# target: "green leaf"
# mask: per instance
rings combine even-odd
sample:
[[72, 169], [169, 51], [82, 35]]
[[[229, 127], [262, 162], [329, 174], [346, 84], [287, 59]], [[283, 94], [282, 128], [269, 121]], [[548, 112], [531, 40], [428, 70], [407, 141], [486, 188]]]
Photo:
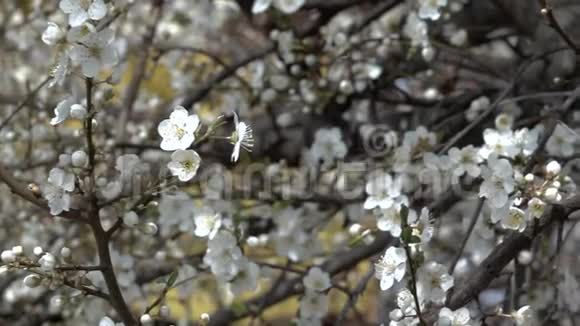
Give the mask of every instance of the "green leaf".
[[178, 275], [178, 270], [174, 270], [170, 275], [166, 283], [166, 287], [168, 288], [172, 287], [175, 283], [177, 279]]
[[411, 243], [412, 235], [412, 228], [408, 226], [404, 226], [404, 227], [401, 234], [401, 240], [405, 243]]
[[408, 221], [409, 209], [406, 205], [401, 205], [400, 211], [399, 212], [402, 223], [402, 226], [406, 226], [408, 225]]
[[230, 307], [236, 316], [240, 316], [244, 315], [247, 311], [248, 310], [245, 304], [241, 302], [234, 302]]

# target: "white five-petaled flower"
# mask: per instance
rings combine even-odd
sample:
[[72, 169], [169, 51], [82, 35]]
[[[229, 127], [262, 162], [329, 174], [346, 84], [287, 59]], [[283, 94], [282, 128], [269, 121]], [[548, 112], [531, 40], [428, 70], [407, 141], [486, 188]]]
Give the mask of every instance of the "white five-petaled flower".
[[385, 291], [389, 289], [393, 286], [395, 281], [399, 282], [405, 276], [407, 258], [405, 250], [403, 248], [389, 247], [379, 261], [375, 264], [376, 276], [380, 281], [380, 286], [381, 290]]
[[240, 122], [236, 113], [234, 111], [234, 116], [235, 130], [230, 137], [230, 140], [234, 147], [231, 157], [231, 161], [234, 162], [238, 161], [240, 149], [243, 148], [250, 153], [254, 144], [253, 141], [253, 133], [251, 127], [244, 122]]
[[192, 144], [195, 139], [195, 132], [199, 126], [200, 121], [196, 114], [189, 115], [187, 110], [181, 106], [176, 106], [168, 119], [164, 120], [158, 125], [158, 132], [162, 137], [163, 139], [160, 146], [164, 151], [172, 151], [180, 149], [185, 150]]
[[492, 207], [498, 208], [500, 207], [504, 207], [508, 200], [510, 193], [514, 190], [515, 184], [513, 173], [513, 169], [509, 161], [505, 159], [498, 159], [494, 154], [488, 158], [488, 168], [484, 171], [483, 176], [484, 180], [480, 187], [479, 196], [482, 197], [486, 197], [489, 201]]
[[284, 13], [289, 14], [293, 13], [299, 10], [304, 4], [306, 0], [256, 0], [253, 5], [252, 10], [254, 14], [260, 13], [266, 11], [272, 4], [279, 10]]
[[546, 203], [540, 199], [536, 197], [535, 197], [528, 201], [528, 207], [526, 211], [527, 219], [530, 220], [533, 218], [540, 218], [544, 213], [544, 211], [546, 207]]
[[[100, 31], [93, 31], [83, 36], [79, 39], [78, 43], [73, 46], [69, 53], [71, 60], [75, 63], [80, 65], [83, 75], [90, 78], [97, 76], [100, 70], [105, 67], [111, 67], [118, 63], [118, 56], [112, 44], [114, 37], [114, 33], [111, 29], [107, 28]], [[91, 30], [96, 30], [92, 26]]]
[[199, 237], [207, 237], [211, 240], [217, 233], [222, 224], [220, 215], [208, 211], [204, 211], [194, 216], [195, 227], [194, 234]]
[[105, 17], [107, 13], [107, 6], [103, 0], [61, 0], [59, 6], [64, 13], [69, 14], [69, 22], [70, 26], [74, 27], [79, 26], [89, 19], [95, 20], [99, 20]]
[[508, 214], [505, 214], [501, 221], [501, 225], [505, 228], [520, 231], [518, 232], [523, 232], [527, 225], [526, 215], [524, 211], [516, 207], [510, 207]]
[[331, 287], [331, 283], [330, 279], [329, 274], [324, 271], [318, 267], [314, 267], [309, 270], [308, 274], [304, 277], [303, 282], [306, 289], [312, 291], [319, 292], [323, 292]]
[[178, 149], [171, 155], [172, 161], [168, 163], [168, 167], [172, 174], [172, 175], [177, 176], [180, 181], [185, 182], [189, 181], [195, 176], [198, 169], [200, 165], [201, 159], [199, 155], [193, 150], [184, 150]]
[[475, 178], [479, 176], [481, 172], [479, 165], [482, 161], [482, 159], [478, 153], [478, 151], [472, 144], [461, 149], [454, 147], [449, 150], [449, 157], [453, 165], [452, 174], [455, 180], [462, 176], [466, 173], [470, 176]]
[[419, 296], [423, 298], [427, 301], [431, 301], [437, 303], [443, 303], [446, 297], [446, 292], [454, 285], [454, 278], [447, 273], [447, 268], [443, 265], [433, 262], [429, 262], [419, 268], [417, 272], [418, 286], [418, 290]]
[[439, 313], [439, 318], [436, 326], [467, 326], [471, 325], [470, 323], [471, 319], [469, 311], [467, 308], [461, 308], [457, 310], [453, 311], [446, 307], [443, 307]]
[[534, 319], [533, 312], [530, 307], [531, 306], [527, 305], [522, 307], [516, 311], [512, 312], [511, 315], [514, 321], [517, 326], [523, 326], [532, 325]]
[[366, 185], [366, 192], [368, 196], [364, 203], [363, 207], [366, 209], [372, 209], [376, 207], [379, 207], [383, 209], [387, 209], [394, 205], [402, 196], [402, 179], [398, 177], [394, 179], [390, 174], [380, 173], [375, 177], [371, 176], [371, 178]]
[[516, 156], [520, 152], [516, 142], [513, 132], [509, 131], [505, 131], [501, 132], [497, 130], [488, 128], [484, 130], [483, 136], [485, 144], [479, 151], [481, 156], [486, 159], [490, 156], [494, 154], [498, 156], [506, 156], [512, 158]]
[[48, 182], [43, 189], [43, 194], [48, 203], [51, 214], [56, 216], [64, 211], [68, 211], [70, 208], [70, 192], [74, 191], [75, 185], [75, 179], [74, 174], [65, 171], [59, 168], [53, 168], [49, 173]]
[[420, 6], [418, 12], [419, 18], [423, 19], [438, 20], [441, 16], [440, 8], [447, 5], [447, 0], [420, 0]]

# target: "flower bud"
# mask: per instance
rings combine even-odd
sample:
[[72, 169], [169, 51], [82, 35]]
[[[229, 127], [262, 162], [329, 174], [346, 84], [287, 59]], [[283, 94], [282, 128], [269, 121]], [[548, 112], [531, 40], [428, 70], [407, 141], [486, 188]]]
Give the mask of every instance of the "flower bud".
[[87, 165], [88, 161], [88, 156], [84, 151], [80, 150], [74, 152], [71, 157], [73, 167], [83, 167]]
[[30, 288], [34, 288], [38, 287], [41, 283], [41, 279], [38, 275], [34, 274], [29, 274], [31, 275], [26, 276], [23, 281], [24, 285]]
[[397, 322], [402, 320], [404, 317], [403, 313], [402, 312], [400, 309], [395, 309], [389, 313], [389, 318], [393, 321]]
[[144, 325], [151, 325], [153, 322], [153, 320], [149, 314], [145, 314], [140, 317], [140, 323]]
[[71, 253], [71, 249], [67, 247], [63, 247], [60, 252], [60, 253], [63, 258], [67, 258], [71, 257], [72, 251]]
[[82, 120], [86, 117], [87, 113], [87, 111], [85, 107], [79, 104], [73, 104], [71, 107], [70, 113], [71, 117], [77, 119]]
[[23, 254], [23, 247], [21, 246], [15, 246], [12, 248], [12, 252], [16, 255], [18, 256]]
[[546, 166], [546, 173], [553, 176], [558, 175], [561, 171], [561, 165], [556, 161], [550, 161]]
[[38, 246], [33, 249], [33, 254], [37, 256], [41, 256], [44, 252], [45, 251], [41, 248], [43, 247]]
[[151, 222], [144, 224], [141, 229], [142, 232], [148, 235], [153, 235], [157, 233], [158, 229], [157, 225]]
[[45, 253], [39, 260], [40, 267], [43, 271], [47, 271], [48, 272], [53, 271], [56, 265], [56, 259], [52, 254], [48, 253]]
[[0, 255], [0, 259], [5, 263], [11, 263], [15, 261], [16, 260], [16, 256], [12, 250], [4, 250]]
[[532, 261], [533, 257], [532, 253], [528, 250], [523, 250], [518, 253], [518, 258], [517, 256], [518, 262], [522, 265], [529, 265]]
[[128, 211], [123, 217], [123, 223], [128, 226], [131, 227], [132, 227], [136, 226], [139, 222], [139, 218], [137, 214], [133, 211]]

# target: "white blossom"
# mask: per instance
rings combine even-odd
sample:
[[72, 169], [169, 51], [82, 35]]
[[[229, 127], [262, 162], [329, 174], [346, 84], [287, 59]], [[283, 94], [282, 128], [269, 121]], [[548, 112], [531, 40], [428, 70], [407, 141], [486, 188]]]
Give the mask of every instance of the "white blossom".
[[65, 40], [65, 37], [66, 33], [57, 24], [52, 22], [48, 22], [47, 28], [46, 28], [41, 37], [42, 41], [46, 44], [52, 46], [56, 45]]
[[300, 316], [304, 318], [322, 318], [327, 314], [329, 305], [329, 300], [327, 295], [321, 293], [310, 291], [306, 291], [304, 295], [300, 301]]
[[105, 17], [107, 13], [107, 7], [104, 0], [61, 0], [59, 6], [64, 13], [69, 14], [69, 24], [73, 27], [80, 26], [89, 19], [95, 20], [99, 20]]
[[564, 157], [573, 155], [575, 150], [573, 146], [577, 143], [578, 135], [568, 127], [564, 125], [559, 123], [554, 130], [546, 145], [546, 149], [548, 153], [553, 156], [564, 156]]
[[173, 151], [178, 149], [185, 150], [192, 144], [195, 139], [195, 132], [199, 126], [200, 122], [197, 115], [189, 115], [187, 110], [180, 106], [176, 106], [168, 119], [164, 120], [159, 124], [158, 129], [159, 134], [161, 135], [163, 139], [160, 146], [164, 151]]
[[446, 292], [454, 285], [454, 278], [447, 273], [447, 267], [432, 261], [426, 263], [417, 270], [418, 287], [418, 291], [421, 297], [425, 298], [426, 301], [431, 301], [437, 303], [443, 303], [446, 297]]
[[532, 325], [534, 321], [533, 311], [529, 305], [526, 305], [513, 312], [512, 313], [511, 315], [514, 321], [517, 326], [525, 326]]
[[308, 274], [304, 277], [303, 282], [306, 290], [312, 291], [321, 292], [325, 291], [331, 287], [331, 283], [330, 279], [329, 274], [324, 271], [318, 267], [314, 267], [309, 270]]
[[394, 179], [390, 174], [380, 173], [377, 175], [372, 175], [366, 185], [366, 192], [368, 196], [364, 203], [363, 207], [366, 209], [372, 209], [376, 207], [379, 207], [383, 209], [387, 209], [394, 205], [402, 196], [402, 179], [398, 177]]
[[481, 169], [478, 165], [482, 162], [482, 158], [479, 156], [478, 151], [473, 145], [469, 145], [460, 149], [454, 147], [449, 150], [449, 157], [453, 165], [452, 174], [456, 179], [462, 176], [466, 173], [470, 176], [474, 178], [478, 177], [481, 173]]
[[461, 308], [457, 310], [453, 311], [446, 307], [443, 307], [439, 313], [439, 318], [436, 326], [467, 326], [471, 325], [471, 319], [469, 311], [467, 308]]
[[500, 156], [506, 156], [512, 158], [516, 156], [519, 152], [519, 150], [515, 143], [515, 139], [512, 132], [500, 132], [494, 129], [488, 129], [490, 128], [484, 130], [483, 136], [485, 144], [480, 150], [480, 155], [486, 159], [493, 154]]
[[56, 125], [61, 123], [67, 119], [70, 113], [71, 107], [74, 103], [73, 97], [69, 97], [59, 102], [54, 110], [55, 117], [50, 121], [51, 125]]
[[40, 265], [40, 269], [46, 272], [50, 272], [53, 271], [56, 266], [57, 261], [55, 256], [49, 253], [45, 253], [38, 261]]
[[323, 166], [330, 166], [337, 159], [343, 159], [347, 153], [347, 149], [346, 145], [342, 140], [342, 136], [339, 128], [333, 128], [327, 129], [323, 128], [316, 131], [314, 142], [310, 150], [311, 156], [315, 163], [322, 162]]
[[524, 211], [516, 207], [510, 207], [509, 212], [504, 217], [501, 221], [501, 225], [505, 228], [520, 231], [518, 232], [523, 232], [527, 226], [526, 215]]
[[71, 60], [75, 63], [81, 66], [81, 69], [84, 76], [91, 78], [96, 77], [99, 72], [102, 68], [106, 68], [114, 66], [118, 61], [117, 53], [111, 43], [114, 41], [114, 33], [111, 29], [107, 28], [101, 31], [88, 33], [76, 44], [72, 48], [69, 53]]
[[193, 150], [184, 150], [178, 149], [171, 155], [172, 161], [168, 163], [167, 167], [168, 167], [172, 174], [172, 175], [177, 176], [180, 181], [185, 182], [189, 181], [195, 176], [200, 165], [201, 159], [199, 155]]
[[199, 237], [207, 237], [211, 239], [215, 236], [222, 224], [220, 215], [205, 211], [194, 215], [195, 227], [194, 234]]
[[230, 141], [234, 144], [234, 148], [231, 157], [231, 161], [234, 162], [238, 161], [240, 149], [243, 148], [250, 153], [254, 144], [253, 141], [253, 136], [252, 129], [244, 122], [240, 122], [236, 113], [234, 113], [235, 130], [230, 137]]
[[407, 257], [404, 248], [389, 247], [385, 253], [375, 265], [376, 273], [375, 271], [376, 276], [380, 281], [380, 286], [381, 290], [385, 291], [389, 289], [393, 286], [395, 281], [399, 282], [405, 276]]
[[447, 0], [419, 0], [420, 5], [418, 13], [419, 18], [424, 19], [437, 20], [441, 17], [441, 13], [440, 8], [447, 5]]
[[294, 13], [300, 9], [304, 4], [306, 0], [256, 0], [253, 5], [252, 10], [254, 14], [260, 13], [265, 11], [272, 5], [282, 12], [288, 14]]
[[526, 211], [526, 215], [528, 220], [530, 220], [533, 218], [540, 218], [544, 213], [544, 211], [546, 207], [546, 203], [540, 199], [536, 197], [534, 197], [528, 201], [528, 207]]
[[99, 321], [99, 325], [97, 326], [122, 326], [125, 324], [121, 323], [115, 323], [112, 319], [107, 316], [105, 316]]
[[509, 161], [505, 159], [498, 159], [494, 156], [491, 156], [488, 160], [487, 168], [484, 172], [483, 176], [484, 180], [480, 187], [479, 196], [487, 198], [493, 207], [499, 208], [504, 206], [508, 200], [508, 196], [514, 189], [515, 185], [515, 181], [513, 177], [513, 169]]
[[257, 288], [260, 269], [257, 264], [254, 263], [243, 257], [238, 264], [239, 271], [234, 278], [229, 283], [229, 287], [231, 292], [235, 295], [240, 295], [245, 292], [251, 291], [255, 291]]

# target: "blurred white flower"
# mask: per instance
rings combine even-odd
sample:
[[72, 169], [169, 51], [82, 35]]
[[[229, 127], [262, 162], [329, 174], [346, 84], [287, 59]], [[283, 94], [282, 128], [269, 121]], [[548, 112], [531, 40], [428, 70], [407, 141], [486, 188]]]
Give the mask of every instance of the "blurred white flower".
[[304, 295], [300, 301], [300, 314], [301, 318], [322, 318], [327, 314], [329, 305], [328, 295], [312, 291], [306, 291]]
[[107, 6], [103, 0], [61, 0], [59, 6], [64, 13], [69, 15], [69, 23], [71, 27], [79, 26], [89, 19], [95, 20], [99, 20], [105, 17], [107, 13]]
[[272, 5], [282, 12], [288, 14], [294, 13], [300, 9], [304, 4], [306, 0], [256, 0], [253, 5], [252, 10], [254, 14], [260, 13], [265, 11]]
[[80, 65], [83, 75], [87, 77], [92, 78], [96, 76], [102, 68], [106, 68], [114, 66], [118, 61], [118, 56], [112, 44], [114, 37], [114, 33], [111, 29], [107, 28], [97, 32], [92, 32], [84, 36], [81, 41], [73, 46], [69, 53], [71, 60], [75, 63]]
[[258, 265], [250, 261], [244, 257], [238, 263], [239, 270], [236, 276], [228, 283], [230, 290], [233, 294], [237, 296], [249, 291], [254, 291], [257, 289], [258, 281], [260, 273], [260, 269]]
[[372, 209], [376, 207], [379, 207], [386, 210], [398, 202], [397, 201], [401, 199], [402, 195], [402, 179], [398, 177], [394, 179], [390, 174], [382, 174], [382, 173], [377, 176], [372, 176], [367, 183], [365, 188], [368, 196], [364, 203], [363, 207], [366, 209]]
[[319, 292], [323, 292], [331, 287], [331, 283], [330, 279], [329, 274], [324, 271], [318, 267], [314, 267], [309, 270], [308, 274], [304, 277], [303, 282], [306, 289], [312, 291]]
[[446, 293], [454, 284], [454, 278], [447, 273], [447, 268], [443, 265], [442, 265], [432, 261], [426, 263], [417, 270], [418, 290], [419, 296], [423, 298], [427, 301], [431, 301], [437, 303], [443, 303], [446, 297]]
[[469, 310], [466, 308], [461, 308], [457, 310], [453, 311], [446, 307], [443, 307], [439, 313], [439, 318], [436, 326], [467, 326], [471, 325], [471, 319]]
[[315, 164], [322, 162], [322, 165], [326, 167], [332, 165], [336, 159], [343, 159], [347, 153], [347, 148], [345, 144], [342, 140], [342, 136], [339, 128], [333, 128], [327, 129], [323, 128], [316, 131], [314, 142], [310, 150], [311, 157]]
[[419, 18], [423, 19], [438, 20], [441, 16], [440, 8], [447, 5], [447, 0], [419, 0], [420, 6], [418, 12]]
[[62, 41], [65, 40], [65, 31], [62, 30], [57, 24], [52, 22], [48, 22], [48, 25], [41, 37], [42, 41], [46, 44], [52, 46], [56, 45]]
[[194, 216], [195, 226], [194, 234], [199, 237], [207, 237], [211, 239], [215, 236], [222, 224], [220, 215], [218, 214], [207, 212], [202, 212]]

